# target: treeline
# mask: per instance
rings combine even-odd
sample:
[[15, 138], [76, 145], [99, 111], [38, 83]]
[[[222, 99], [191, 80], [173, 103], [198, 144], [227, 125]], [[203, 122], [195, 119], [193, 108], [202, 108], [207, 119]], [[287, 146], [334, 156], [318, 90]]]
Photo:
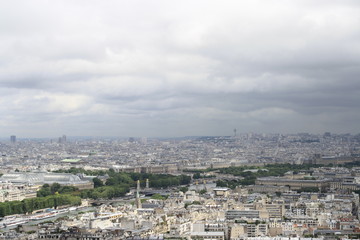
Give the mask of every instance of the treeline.
[[189, 184], [191, 180], [191, 177], [189, 176], [184, 175], [176, 176], [167, 175], [163, 176], [157, 176], [159, 177], [153, 176], [149, 179], [150, 183], [149, 182], [150, 187], [157, 188], [165, 188], [174, 186], [185, 185]]
[[[263, 167], [248, 166], [232, 167], [225, 168], [219, 169], [219, 172], [225, 174], [231, 174], [235, 176], [249, 177], [250, 176], [256, 177], [279, 176], [284, 176], [285, 173], [289, 171], [294, 171], [292, 172], [296, 173], [302, 170], [308, 170], [312, 168], [316, 168], [324, 165], [312, 164], [303, 164], [301, 165], [285, 163], [286, 164], [268, 164]], [[256, 171], [246, 171], [248, 170], [258, 170]]]
[[162, 174], [140, 173], [121, 173], [109, 172], [109, 178], [106, 182], [106, 185], [110, 185], [128, 184], [131, 186], [135, 187], [138, 180], [140, 180], [141, 187], [145, 187], [147, 178], [149, 181], [149, 186], [153, 188], [165, 188], [174, 186], [185, 185], [189, 184], [191, 180], [191, 176], [181, 175], [177, 176], [168, 174]]
[[81, 191], [77, 188], [72, 186], [62, 186], [58, 183], [50, 184], [44, 184], [41, 189], [37, 193], [37, 198], [25, 199], [21, 201], [12, 201], [0, 203], [0, 218], [7, 215], [29, 213], [37, 209], [52, 208], [56, 208], [63, 205], [81, 205], [81, 198], [102, 199], [108, 199], [125, 196], [126, 193], [130, 191], [130, 188], [136, 186], [136, 181], [139, 179], [143, 188], [146, 183], [146, 179], [149, 179], [150, 187], [157, 188], [164, 188], [189, 184], [191, 180], [190, 176], [183, 175], [177, 176], [166, 174], [129, 173], [117, 173], [112, 170], [106, 171], [99, 171], [95, 172], [82, 170], [82, 169], [72, 168], [68, 170], [57, 171], [57, 172], [78, 173], [83, 173], [89, 175], [96, 175], [100, 174], [109, 176], [104, 184], [99, 178], [93, 178], [94, 185], [94, 189], [86, 189]]
[[153, 188], [165, 188], [174, 186], [185, 185], [189, 184], [191, 182], [191, 178], [190, 176], [182, 175], [177, 176], [168, 174], [160, 174], [140, 173], [128, 173], [130, 178], [134, 181], [140, 180], [141, 186], [144, 187], [146, 183], [146, 179], [149, 179], [149, 186]]
[[50, 195], [45, 197], [41, 197], [25, 199], [21, 201], [17, 201], [1, 202], [0, 205], [0, 217], [3, 217], [7, 215], [20, 214], [30, 213], [35, 210], [47, 208], [57, 208], [58, 206], [69, 205], [81, 205], [81, 199], [80, 197], [67, 194], [56, 194], [54, 195]]
[[237, 186], [242, 185], [254, 185], [257, 178], [259, 177], [280, 176], [284, 176], [285, 172], [291, 171], [295, 174], [303, 170], [309, 170], [312, 168], [316, 168], [324, 165], [309, 164], [305, 164], [299, 165], [286, 163], [284, 164], [268, 164], [263, 167], [249, 166], [231, 167], [219, 169], [218, 171], [223, 174], [231, 174], [235, 176], [239, 176], [243, 177], [242, 179], [226, 180], [219, 180], [216, 182], [218, 187], [227, 187], [233, 189]]
[[227, 187], [233, 189], [240, 185], [244, 186], [245, 185], [254, 185], [255, 183], [256, 178], [247, 178], [243, 179], [225, 180], [220, 180], [216, 181], [216, 186], [221, 187]]
[[166, 174], [158, 174], [136, 173], [117, 173], [113, 171], [108, 171], [107, 173], [109, 176], [104, 185], [98, 178], [93, 179], [94, 183], [94, 189], [83, 190], [79, 193], [82, 198], [100, 199], [109, 199], [117, 197], [121, 197], [125, 195], [129, 191], [131, 187], [135, 187], [137, 180], [140, 180], [141, 187], [145, 187], [146, 183], [146, 179], [149, 179], [149, 183], [150, 187], [155, 188], [165, 188], [174, 186], [185, 185], [189, 184], [191, 180], [191, 177], [184, 175], [177, 176]]
[[348, 162], [343, 164], [342, 166], [347, 167], [345, 168], [359, 167], [360, 165], [360, 161], [355, 161], [353, 162]]
[[82, 198], [101, 199], [108, 199], [125, 196], [126, 193], [129, 192], [131, 187], [135, 187], [137, 180], [140, 180], [141, 186], [145, 187], [146, 183], [146, 179], [149, 179], [149, 185], [153, 188], [164, 188], [189, 184], [191, 180], [190, 176], [183, 175], [177, 176], [166, 174], [133, 173], [124, 173], [122, 172], [118, 173], [111, 169], [109, 171], [95, 172], [91, 172], [76, 168], [70, 168], [72, 169], [59, 171], [57, 172], [78, 173], [82, 173], [95, 175], [101, 173], [108, 176], [108, 177], [104, 184], [98, 177], [93, 179], [94, 185], [94, 189], [87, 189], [79, 191], [78, 189], [70, 186], [62, 186], [57, 183], [51, 185], [45, 184], [38, 192], [38, 196], [40, 197], [52, 195], [58, 193], [70, 193], [74, 195], [79, 196]]
[[52, 185], [46, 184], [43, 185], [41, 189], [37, 192], [37, 197], [44, 197], [58, 193], [61, 194], [72, 193], [78, 191], [79, 191], [79, 189], [75, 187], [71, 186], [62, 186], [58, 183], [53, 183]]
[[81, 174], [85, 174], [91, 176], [101, 176], [105, 175], [108, 171], [102, 170], [87, 170], [80, 168], [71, 167], [70, 169], [60, 169], [53, 172], [60, 173], [67, 173], [76, 174], [74, 175], [81, 173]]
[[98, 184], [94, 189], [86, 189], [79, 191], [78, 188], [70, 186], [62, 186], [57, 183], [50, 185], [45, 183], [37, 193], [37, 197], [43, 197], [55, 195], [60, 193], [67, 193], [79, 197], [83, 198], [100, 199], [111, 199], [111, 198], [124, 196], [129, 190], [130, 188], [128, 184], [120, 184], [113, 186], [106, 186], [101, 183], [101, 185]]
[[[112, 169], [105, 171], [102, 170], [98, 171], [89, 171], [82, 169], [73, 167], [67, 170], [59, 170], [55, 172], [71, 173], [74, 174], [82, 173], [87, 175], [100, 176], [108, 175], [110, 177], [106, 180], [105, 185], [108, 186], [123, 185], [121, 186], [128, 185], [129, 187], [133, 187], [136, 185], [136, 181], [140, 180], [142, 186], [144, 187], [146, 183], [146, 179], [150, 179], [149, 180], [150, 187], [155, 188], [164, 188], [169, 187], [189, 184], [191, 180], [191, 176], [182, 175], [178, 176], [167, 174], [162, 174], [140, 173], [134, 173], [116, 172]], [[103, 187], [96, 177], [93, 185], [96, 187]]]
[[129, 192], [130, 188], [128, 185], [124, 184], [120, 185], [114, 186], [103, 186], [92, 189], [86, 189], [81, 191], [80, 193], [80, 197], [83, 198], [100, 199], [110, 199], [112, 198], [125, 196], [126, 193]]

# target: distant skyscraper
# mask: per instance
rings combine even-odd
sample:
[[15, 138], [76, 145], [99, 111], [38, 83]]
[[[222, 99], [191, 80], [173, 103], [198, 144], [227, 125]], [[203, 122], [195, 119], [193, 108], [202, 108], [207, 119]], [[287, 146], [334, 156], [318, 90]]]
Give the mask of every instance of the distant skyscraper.
[[17, 136], [14, 135], [10, 136], [10, 139], [11, 143], [15, 143], [16, 141], [16, 137]]
[[147, 138], [146, 137], [142, 137], [140, 141], [141, 141], [142, 144], [147, 144]]
[[58, 143], [66, 143], [67, 140], [66, 135], [62, 135], [64, 136], [58, 138]]
[[323, 136], [328, 138], [331, 137], [331, 133], [329, 132], [325, 132]]

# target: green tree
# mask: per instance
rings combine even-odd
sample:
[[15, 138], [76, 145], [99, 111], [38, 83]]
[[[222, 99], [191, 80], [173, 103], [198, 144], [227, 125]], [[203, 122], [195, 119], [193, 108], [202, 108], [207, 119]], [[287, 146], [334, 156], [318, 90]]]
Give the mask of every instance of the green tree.
[[104, 186], [103, 182], [98, 178], [93, 178], [94, 187], [96, 188], [99, 187]]
[[50, 188], [51, 187], [47, 184], [44, 184], [41, 189], [37, 192], [37, 197], [45, 197], [52, 194]]
[[152, 195], [151, 197], [152, 199], [165, 200], [169, 197], [168, 196], [164, 196], [157, 193], [157, 194]]
[[53, 194], [57, 192], [58, 192], [61, 187], [62, 186], [58, 183], [53, 183], [50, 187], [51, 193]]
[[201, 189], [199, 193], [202, 195], [208, 192], [207, 191], [206, 189], [202, 189], [202, 191]]
[[198, 172], [194, 174], [193, 175], [193, 179], [200, 179], [201, 177], [200, 173]]
[[180, 187], [180, 189], [179, 190], [184, 193], [188, 191], [188, 187]]

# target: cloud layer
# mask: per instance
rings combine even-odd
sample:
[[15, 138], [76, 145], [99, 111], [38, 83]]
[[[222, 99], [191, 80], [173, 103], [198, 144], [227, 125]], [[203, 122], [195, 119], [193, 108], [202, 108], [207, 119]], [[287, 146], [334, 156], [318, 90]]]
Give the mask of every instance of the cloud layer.
[[1, 136], [14, 135], [30, 137], [46, 137], [62, 135], [129, 136], [231, 135], [233, 127], [240, 132], [347, 132], [358, 133], [360, 116], [360, 4], [356, 0], [312, 1], [308, 0], [296, 1], [249, 0], [243, 1], [134, 1], [101, 1], [97, 0], [77, 1], [14, 0], [0, 2], [0, 112]]

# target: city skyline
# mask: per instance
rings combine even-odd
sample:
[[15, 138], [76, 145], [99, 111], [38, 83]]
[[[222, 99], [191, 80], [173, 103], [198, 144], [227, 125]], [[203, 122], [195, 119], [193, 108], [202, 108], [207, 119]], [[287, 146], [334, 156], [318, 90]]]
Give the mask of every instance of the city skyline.
[[360, 27], [360, 4], [356, 1], [237, 1], [219, 2], [215, 1], [149, 2], [103, 1], [49, 2], [37, 1], [2, 1], [0, 11], [0, 85], [1, 137], [15, 135], [19, 138], [69, 136], [123, 136], [170, 137], [193, 136], [232, 136], [234, 127], [238, 132], [290, 133], [307, 132], [320, 134], [325, 132], [358, 134], [360, 130], [358, 123], [360, 119], [360, 81], [356, 78], [359, 74], [360, 53], [358, 31]]
[[[15, 142], [19, 140], [25, 140], [38, 139], [51, 140], [55, 142], [62, 143], [67, 142], [68, 138], [72, 140], [77, 139], [117, 139], [126, 140], [130, 142], [147, 141], [145, 140], [151, 139], [155, 140], [156, 139], [185, 139], [209, 137], [230, 138], [241, 138], [253, 136], [267, 137], [272, 136], [272, 137], [279, 136], [297, 136], [320, 137], [328, 135], [329, 137], [342, 136], [350, 136], [355, 137], [360, 136], [360, 133], [336, 133], [332, 132], [314, 133], [305, 132], [291, 133], [281, 133], [271, 132], [267, 133], [261, 132], [242, 132], [235, 134], [230, 132], [230, 134], [224, 135], [204, 135], [170, 136], [165, 137], [159, 136], [137, 136], [133, 135], [125, 136], [118, 136], [114, 135], [104, 136], [94, 136], [90, 135], [86, 136], [64, 135], [59, 137], [59, 136], [40, 137], [36, 136], [34, 137], [13, 135], [9, 136], [0, 136], [0, 141], [8, 140], [8, 141], [12, 142], [12, 137], [15, 137]], [[66, 137], [64, 141], [64, 136]]]

